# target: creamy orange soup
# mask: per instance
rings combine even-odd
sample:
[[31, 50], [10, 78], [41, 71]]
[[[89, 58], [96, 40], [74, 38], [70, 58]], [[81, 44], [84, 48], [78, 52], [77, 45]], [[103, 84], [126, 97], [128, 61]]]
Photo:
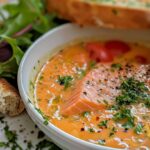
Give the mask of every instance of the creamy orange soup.
[[[65, 114], [61, 113], [62, 105], [68, 101], [69, 101], [69, 98], [76, 89], [79, 82], [82, 81], [89, 72], [96, 67], [97, 64], [101, 63], [105, 64], [110, 63], [112, 64], [112, 71], [115, 70], [120, 69], [122, 64], [127, 61], [131, 63], [140, 64], [150, 64], [150, 49], [136, 44], [126, 44], [129, 46], [127, 47], [118, 43], [114, 41], [106, 48], [108, 49], [112, 47], [113, 51], [115, 51], [115, 55], [110, 55], [111, 59], [103, 57], [99, 51], [101, 51], [99, 45], [104, 46], [106, 42], [96, 41], [98, 42], [85, 42], [72, 45], [68, 46], [62, 50], [44, 64], [36, 79], [34, 92], [37, 103], [40, 110], [45, 117], [47, 119], [53, 124], [64, 131], [78, 138], [97, 144], [111, 147], [115, 148], [142, 149], [146, 149], [150, 148], [150, 103], [145, 103], [150, 100], [150, 96], [149, 87], [140, 81], [135, 80], [143, 85], [146, 90], [146, 99], [144, 96], [144, 100], [138, 98], [134, 101], [130, 96], [131, 102], [126, 103], [125, 101], [121, 105], [122, 100], [117, 103], [114, 97], [114, 104], [111, 105], [107, 103], [107, 100], [103, 101], [104, 104], [106, 102], [106, 107], [103, 109], [95, 109], [85, 111], [78, 113], [77, 112]], [[92, 48], [92, 52], [87, 49], [91, 46]], [[150, 77], [149, 71], [146, 77]], [[92, 45], [86, 47], [87, 43]], [[128, 96], [128, 93], [127, 93], [122, 96]], [[119, 49], [117, 52], [113, 49]], [[126, 49], [131, 49], [127, 51], [123, 51]], [[138, 75], [141, 72], [137, 72]]]

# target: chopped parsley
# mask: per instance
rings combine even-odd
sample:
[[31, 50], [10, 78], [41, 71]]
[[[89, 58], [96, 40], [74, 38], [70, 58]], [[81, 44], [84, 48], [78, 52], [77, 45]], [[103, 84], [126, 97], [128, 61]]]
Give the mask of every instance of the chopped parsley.
[[35, 108], [39, 114], [43, 117], [44, 121], [43, 123], [44, 125], [48, 125], [49, 121], [49, 117], [45, 115], [44, 114], [39, 108]]
[[109, 137], [113, 136], [117, 131], [117, 130], [114, 126], [111, 130], [110, 134], [109, 132]]
[[8, 129], [10, 128], [7, 126], [4, 128], [5, 134], [6, 138], [7, 136], [8, 141], [13, 143], [17, 140], [17, 136], [16, 133]]
[[60, 76], [59, 74], [57, 82], [61, 85], [65, 87], [63, 88], [66, 89], [70, 86], [71, 86], [71, 83], [73, 79], [73, 77], [69, 76]]
[[144, 103], [148, 106], [150, 106], [150, 94], [147, 92], [149, 91], [144, 82], [141, 82], [131, 77], [132, 78], [127, 78], [127, 79], [123, 81], [120, 87], [121, 90], [121, 94], [120, 95], [116, 97], [116, 101], [118, 105], [127, 105], [140, 102], [142, 99]]
[[38, 134], [37, 138], [40, 139], [46, 136], [45, 135], [42, 131], [39, 131]]
[[10, 145], [8, 143], [4, 142], [0, 142], [0, 148], [3, 148], [1, 147], [6, 148]]
[[89, 68], [91, 69], [95, 67], [96, 63], [97, 62], [93, 60], [89, 62]]
[[99, 127], [103, 127], [107, 128], [108, 120], [105, 120], [101, 121], [98, 125]]
[[111, 111], [119, 110], [119, 106], [117, 105], [112, 105], [108, 107], [108, 110], [113, 110]]
[[52, 142], [45, 139], [41, 141], [36, 145], [36, 149], [34, 150], [41, 150], [45, 149], [52, 150], [62, 150], [53, 143]]
[[98, 139], [98, 144], [103, 145], [105, 145], [106, 141], [107, 140], [101, 139], [99, 141]]
[[28, 103], [31, 103], [32, 104], [31, 100], [29, 99], [28, 98]]
[[104, 104], [107, 104], [105, 105], [109, 106], [109, 104], [107, 100], [103, 100]]
[[21, 146], [17, 143], [17, 134], [13, 131], [10, 130], [8, 126], [7, 124], [4, 128], [5, 138], [6, 136], [7, 142], [0, 142], [0, 148], [11, 148], [13, 150], [17, 150], [15, 149], [19, 150], [22, 150]]
[[[116, 121], [123, 121], [122, 127], [124, 127], [126, 131], [127, 130], [134, 127], [135, 127], [135, 128], [135, 132], [138, 134], [140, 134], [142, 132], [142, 128], [143, 128], [142, 124], [138, 124], [136, 127], [135, 126], [135, 118], [132, 113], [130, 109], [125, 108], [126, 105], [128, 105], [142, 102], [143, 103], [148, 107], [150, 107], [150, 96], [148, 87], [146, 86], [144, 82], [141, 82], [137, 80], [132, 77], [131, 77], [129, 78], [128, 78], [122, 82], [120, 87], [119, 88], [121, 91], [120, 95], [116, 97], [116, 101], [117, 105], [115, 107], [117, 106], [117, 109], [115, 109], [117, 112], [114, 114], [113, 119]], [[114, 108], [112, 109], [114, 110]]]
[[86, 70], [81, 69], [79, 73], [80, 75], [81, 80], [86, 74]]
[[132, 114], [130, 109], [123, 108], [120, 110], [115, 114], [114, 114], [113, 118], [115, 121], [119, 121], [126, 120], [126, 121], [122, 126], [126, 129], [133, 128], [135, 126], [134, 119], [135, 119], [133, 115]]
[[92, 133], [96, 132], [95, 131], [93, 128], [89, 128], [88, 131]]
[[49, 122], [48, 120], [44, 120], [43, 124], [47, 126]]
[[34, 84], [31, 80], [30, 82], [30, 86], [33, 90], [34, 88]]
[[145, 106], [149, 108], [150, 108], [150, 94], [145, 100]]
[[92, 112], [86, 111], [82, 113], [82, 116], [85, 117], [89, 116], [91, 113]]
[[141, 134], [143, 130], [143, 125], [140, 123], [138, 123], [137, 126], [136, 126], [134, 131], [136, 132], [134, 133]]
[[79, 79], [81, 79], [86, 75], [86, 71], [88, 70], [84, 69], [81, 68], [77, 67], [76, 67], [77, 74]]
[[27, 150], [31, 150], [33, 147], [32, 143], [31, 142], [30, 140], [27, 144]]
[[37, 112], [43, 116], [44, 114], [39, 108], [35, 108]]
[[113, 70], [120, 70], [122, 67], [122, 65], [118, 63], [114, 63], [116, 64], [112, 64], [111, 67]]
[[39, 80], [45, 79], [43, 78], [45, 77], [41, 75], [39, 78]]

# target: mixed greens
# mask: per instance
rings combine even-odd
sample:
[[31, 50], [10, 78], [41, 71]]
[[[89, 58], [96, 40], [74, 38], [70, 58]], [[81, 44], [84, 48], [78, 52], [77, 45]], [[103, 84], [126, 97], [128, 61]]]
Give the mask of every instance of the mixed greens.
[[16, 3], [11, 3], [0, 7], [0, 77], [8, 77], [15, 78], [17, 73], [18, 68], [20, 61], [23, 56], [24, 53], [31, 44], [40, 36], [49, 30], [61, 23], [61, 21], [57, 19], [55, 14], [49, 14], [46, 9], [45, 1], [43, 0], [20, 0]]
[[[18, 0], [18, 1], [14, 3], [10, 3], [3, 6], [0, 6], [0, 78], [3, 77], [7, 79], [13, 83], [15, 83], [16, 79], [17, 73], [20, 62], [25, 52], [30, 45], [38, 38], [43, 34], [49, 30], [57, 26], [58, 25], [63, 23], [63, 21], [58, 19], [55, 14], [49, 14], [46, 9], [46, 5], [44, 0]], [[21, 150], [23, 149], [17, 142], [17, 134], [14, 132], [10, 130], [8, 126], [7, 125], [4, 129], [5, 135], [7, 142], [0, 141], [0, 148], [4, 148], [2, 149], [8, 148]], [[45, 148], [50, 149], [59, 149], [56, 145], [49, 141], [44, 139], [44, 140], [37, 144], [36, 147], [37, 150], [41, 150]], [[33, 149], [32, 143], [28, 143], [27, 149]], [[47, 123], [45, 120], [45, 124]]]

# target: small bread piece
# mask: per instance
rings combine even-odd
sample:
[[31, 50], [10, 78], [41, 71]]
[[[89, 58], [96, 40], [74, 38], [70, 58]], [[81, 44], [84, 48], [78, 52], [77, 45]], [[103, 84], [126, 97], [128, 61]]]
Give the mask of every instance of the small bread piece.
[[116, 0], [114, 4], [113, 2], [115, 1], [93, 0], [47, 0], [48, 8], [49, 12], [56, 12], [60, 17], [84, 26], [86, 25], [103, 27], [116, 28], [128, 28], [141, 29], [145, 29], [150, 28], [150, 1], [148, 0], [138, 0], [132, 1], [132, 5], [128, 5], [131, 0], [122, 1], [124, 0]]
[[0, 113], [5, 114], [11, 116], [16, 116], [20, 114], [24, 109], [24, 105], [22, 101], [20, 96], [19, 95], [18, 91], [4, 79], [0, 78]]

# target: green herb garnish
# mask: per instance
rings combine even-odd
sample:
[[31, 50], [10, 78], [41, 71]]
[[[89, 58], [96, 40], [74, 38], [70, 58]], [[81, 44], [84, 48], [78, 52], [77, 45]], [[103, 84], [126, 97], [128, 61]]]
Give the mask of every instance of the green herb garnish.
[[44, 79], [44, 76], [40, 76], [39, 79], [40, 80]]
[[91, 69], [95, 67], [96, 63], [96, 61], [92, 60], [94, 61], [90, 61], [89, 64], [89, 68]]
[[140, 123], [138, 123], [137, 126], [136, 126], [134, 131], [136, 132], [134, 133], [141, 134], [143, 130], [143, 125]]
[[36, 145], [36, 150], [41, 150], [45, 149], [52, 150], [62, 150], [53, 143], [52, 142], [45, 139], [41, 141]]
[[43, 117], [44, 121], [43, 124], [47, 126], [49, 123], [49, 117], [45, 115], [44, 114], [39, 108], [35, 108], [39, 114]]
[[122, 65], [118, 63], [114, 64], [112, 64], [111, 67], [113, 70], [120, 70], [122, 67]]
[[113, 136], [117, 131], [117, 130], [114, 126], [111, 130], [110, 134], [109, 132], [109, 137]]
[[102, 139], [100, 140], [98, 140], [98, 144], [103, 145], [105, 145], [106, 141], [107, 140]]
[[46, 136], [45, 135], [42, 131], [39, 131], [38, 134], [37, 138], [40, 139]]
[[27, 144], [27, 150], [31, 150], [33, 147], [32, 143], [31, 142], [30, 140]]
[[149, 91], [144, 82], [141, 82], [131, 77], [132, 78], [127, 78], [127, 79], [123, 81], [120, 87], [121, 91], [121, 94], [120, 95], [116, 97], [116, 101], [118, 105], [127, 105], [140, 102], [142, 99], [142, 103], [143, 101], [148, 107], [150, 103], [150, 96], [148, 92]]
[[88, 70], [82, 68], [76, 67], [77, 74], [79, 79], [81, 79], [86, 75], [86, 71]]
[[[112, 118], [116, 121], [125, 121], [125, 122], [122, 126], [127, 130], [134, 127], [135, 125], [135, 121], [134, 123], [135, 118], [132, 114], [130, 109], [126, 109], [123, 105], [126, 105], [138, 103], [143, 102], [148, 108], [150, 105], [150, 99], [149, 90], [147, 86], [146, 86], [144, 82], [141, 82], [137, 80], [132, 77], [130, 78], [128, 78], [122, 82], [120, 87], [118, 88], [121, 90], [121, 94], [120, 95], [116, 97], [116, 101], [118, 108], [119, 108], [117, 113], [113, 115], [115, 116]], [[138, 134], [142, 128], [141, 124], [138, 124], [136, 128], [135, 127], [135, 132]]]
[[7, 142], [0, 142], [0, 148], [7, 148], [9, 145]]
[[117, 105], [111, 105], [113, 106], [109, 106], [108, 109], [109, 110], [116, 111], [114, 110], [119, 110], [119, 106]]
[[98, 125], [99, 127], [103, 127], [107, 128], [107, 126], [108, 120], [103, 120], [105, 121], [101, 121]]
[[122, 126], [126, 129], [127, 129], [131, 128], [135, 126], [134, 121], [134, 116], [132, 114], [130, 109], [122, 108], [121, 109], [121, 110], [115, 114], [114, 113], [113, 119], [116, 121], [120, 121], [125, 120], [126, 121]]
[[95, 131], [93, 128], [89, 128], [88, 131], [92, 133], [96, 132]]
[[86, 111], [82, 113], [82, 116], [85, 117], [89, 116], [91, 113], [92, 112]]
[[64, 86], [64, 89], [67, 89], [70, 85], [71, 87], [71, 83], [73, 79], [73, 77], [69, 76], [60, 76], [59, 74], [57, 81], [59, 84]]
[[7, 137], [8, 141], [13, 143], [17, 140], [17, 136], [16, 133], [10, 130], [9, 131], [9, 127], [7, 125], [4, 129], [6, 137]]
[[50, 121], [46, 120], [42, 123], [47, 126], [49, 122]]
[[21, 150], [22, 150], [21, 146], [17, 143], [17, 134], [13, 131], [11, 131], [7, 125], [6, 125], [4, 129], [5, 135], [8, 141], [9, 142], [1, 142], [1, 146], [7, 147], [11, 147], [11, 149], [16, 150], [14, 149]]
[[86, 70], [81, 69], [79, 73], [80, 75], [81, 80], [86, 74]]

